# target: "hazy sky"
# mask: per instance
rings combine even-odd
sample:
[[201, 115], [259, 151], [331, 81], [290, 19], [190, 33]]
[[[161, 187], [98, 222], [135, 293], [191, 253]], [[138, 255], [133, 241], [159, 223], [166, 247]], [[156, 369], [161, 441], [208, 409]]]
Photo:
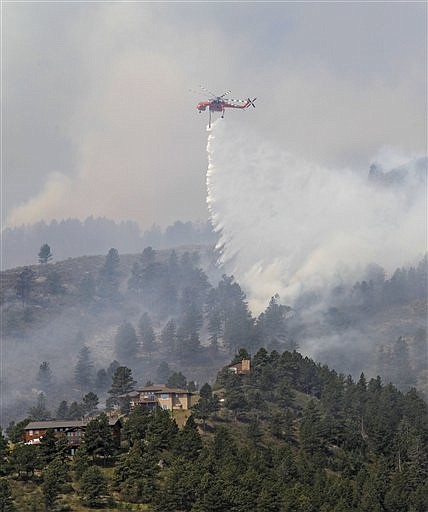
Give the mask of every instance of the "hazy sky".
[[29, 223], [44, 219], [106, 215], [111, 218], [137, 220], [144, 229], [154, 222], [163, 225], [179, 220], [206, 218], [206, 115], [199, 115], [194, 106], [202, 97], [188, 92], [202, 84], [219, 94], [231, 88], [233, 97], [258, 97], [256, 110], [226, 112], [237, 130], [245, 125], [267, 141], [324, 166], [351, 166], [364, 172], [382, 146], [392, 146], [408, 153], [424, 153], [426, 145], [426, 3], [399, 3], [161, 3], [75, 3], [62, 1], [55, 3], [3, 3], [3, 211], [9, 224]]

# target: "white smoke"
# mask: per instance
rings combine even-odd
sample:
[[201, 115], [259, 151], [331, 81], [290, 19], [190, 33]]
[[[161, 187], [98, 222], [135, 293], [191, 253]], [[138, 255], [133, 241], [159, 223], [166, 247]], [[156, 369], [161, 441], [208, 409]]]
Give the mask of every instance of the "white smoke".
[[[366, 169], [364, 174], [351, 169], [330, 169], [307, 161], [269, 143], [241, 128], [239, 132], [222, 120], [217, 120], [209, 131], [208, 143], [207, 201], [214, 229], [220, 232], [221, 259], [227, 270], [235, 276], [246, 291], [252, 311], [257, 312], [264, 308], [271, 295], [279, 292], [282, 302], [291, 303], [301, 293], [356, 278], [366, 265], [373, 262], [380, 264], [389, 272], [404, 264], [412, 263], [426, 251], [426, 201], [424, 181], [417, 172], [415, 164], [402, 167], [404, 177], [400, 183], [385, 185], [369, 182]], [[396, 165], [414, 159], [414, 155], [401, 156], [389, 149], [378, 155], [376, 162]]]

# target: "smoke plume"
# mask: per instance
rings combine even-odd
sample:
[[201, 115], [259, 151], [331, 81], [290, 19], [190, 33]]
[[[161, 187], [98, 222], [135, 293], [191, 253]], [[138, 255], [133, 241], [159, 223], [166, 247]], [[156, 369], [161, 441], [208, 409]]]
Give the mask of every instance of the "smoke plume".
[[401, 155], [388, 148], [378, 154], [368, 179], [368, 168], [362, 172], [349, 168], [327, 168], [278, 148], [245, 129], [238, 132], [223, 120], [217, 120], [209, 131], [208, 144], [207, 200], [213, 226], [220, 234], [221, 259], [227, 270], [235, 276], [245, 289], [252, 309], [259, 312], [273, 294], [279, 293], [283, 302], [292, 303], [295, 298], [307, 290], [319, 290], [358, 277], [367, 264], [374, 262], [382, 265], [388, 273], [402, 265], [412, 263], [426, 251], [425, 225], [426, 213], [425, 181], [426, 159], [408, 155]]

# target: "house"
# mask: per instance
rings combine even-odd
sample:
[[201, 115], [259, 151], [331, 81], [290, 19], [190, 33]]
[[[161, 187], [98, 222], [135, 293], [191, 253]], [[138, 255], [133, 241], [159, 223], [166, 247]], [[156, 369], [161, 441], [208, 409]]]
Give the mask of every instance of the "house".
[[[32, 444], [36, 445], [40, 444], [41, 438], [45, 435], [48, 430], [52, 430], [57, 437], [65, 436], [67, 437], [71, 453], [73, 455], [78, 446], [79, 447], [84, 436], [85, 431], [87, 424], [94, 418], [80, 420], [34, 421], [29, 423], [24, 430], [24, 440], [25, 444]], [[121, 423], [118, 417], [108, 419], [113, 437], [114, 443], [117, 447], [120, 445], [120, 439]]]
[[242, 359], [242, 361], [235, 363], [231, 364], [227, 366], [228, 370], [238, 375], [245, 375], [250, 373], [251, 369], [251, 363], [250, 359]]
[[151, 409], [158, 407], [169, 410], [175, 410], [179, 409], [184, 410], [188, 410], [192, 405], [192, 397], [193, 393], [184, 389], [174, 388], [169, 388], [164, 385], [154, 385], [141, 388], [124, 395], [130, 399], [131, 408], [137, 405], [141, 405]]

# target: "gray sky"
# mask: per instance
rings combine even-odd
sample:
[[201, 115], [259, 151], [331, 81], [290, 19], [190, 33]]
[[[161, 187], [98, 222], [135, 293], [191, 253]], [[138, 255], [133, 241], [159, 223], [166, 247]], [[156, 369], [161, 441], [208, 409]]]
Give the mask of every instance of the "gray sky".
[[204, 97], [187, 92], [201, 83], [219, 94], [231, 88], [233, 97], [258, 97], [256, 110], [226, 113], [236, 131], [248, 127], [271, 143], [320, 165], [349, 166], [364, 172], [382, 146], [392, 146], [407, 153], [424, 153], [426, 145], [426, 5], [422, 3], [190, 3], [8, 3], [3, 6], [3, 211], [9, 225], [71, 217], [85, 218], [91, 214], [138, 221], [144, 229], [154, 222], [163, 225], [179, 220], [206, 218], [206, 116], [198, 114], [194, 105]]

